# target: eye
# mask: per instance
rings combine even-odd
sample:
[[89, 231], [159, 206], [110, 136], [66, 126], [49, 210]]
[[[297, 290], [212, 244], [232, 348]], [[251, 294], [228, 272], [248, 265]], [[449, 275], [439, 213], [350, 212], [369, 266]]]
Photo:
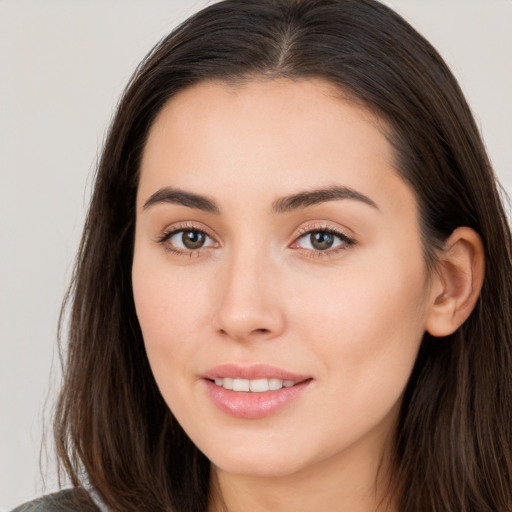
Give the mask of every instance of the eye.
[[296, 240], [292, 246], [292, 248], [299, 248], [317, 252], [335, 252], [346, 248], [356, 243], [353, 239], [341, 232], [329, 227], [330, 228], [312, 229], [306, 231]]
[[214, 247], [218, 245], [208, 234], [198, 229], [176, 229], [165, 234], [159, 241], [160, 243], [165, 244], [166, 248], [172, 252], [179, 253], [190, 253], [208, 247]]

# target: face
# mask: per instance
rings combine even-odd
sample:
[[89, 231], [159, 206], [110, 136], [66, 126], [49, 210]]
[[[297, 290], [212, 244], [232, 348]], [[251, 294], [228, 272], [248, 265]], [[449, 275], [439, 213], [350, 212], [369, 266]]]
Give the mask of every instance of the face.
[[323, 81], [290, 81], [283, 79], [232, 86], [221, 83], [201, 83], [171, 98], [152, 127], [143, 156], [138, 194], [133, 274], [133, 293], [150, 365], [162, 396], [188, 435], [216, 467], [227, 473], [262, 476], [290, 475], [321, 464], [341, 464], [349, 458], [365, 461], [379, 457], [392, 436], [401, 399], [425, 329], [430, 290], [418, 224], [418, 213], [413, 193], [393, 168], [394, 155], [379, 121]]

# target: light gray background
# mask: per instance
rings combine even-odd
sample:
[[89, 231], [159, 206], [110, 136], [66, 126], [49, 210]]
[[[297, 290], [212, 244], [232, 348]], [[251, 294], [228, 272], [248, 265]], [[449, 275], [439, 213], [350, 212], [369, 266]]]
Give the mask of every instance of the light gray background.
[[[54, 472], [50, 463], [46, 489], [39, 473], [39, 452], [44, 414], [50, 414], [59, 376], [55, 350], [56, 328], [61, 300], [68, 281], [88, 201], [92, 170], [116, 101], [134, 68], [151, 47], [176, 24], [208, 2], [197, 0], [0, 0], [0, 400], [0, 510], [6, 510], [55, 487]], [[512, 186], [512, 0], [392, 0], [385, 2], [398, 10], [439, 49], [459, 79], [478, 120], [497, 173], [510, 194]]]

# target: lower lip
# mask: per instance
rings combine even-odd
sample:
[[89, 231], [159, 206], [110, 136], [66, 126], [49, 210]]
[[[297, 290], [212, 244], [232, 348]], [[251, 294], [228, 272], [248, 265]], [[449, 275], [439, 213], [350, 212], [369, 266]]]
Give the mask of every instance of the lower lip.
[[287, 406], [301, 395], [307, 388], [312, 380], [307, 380], [290, 387], [284, 387], [278, 390], [256, 393], [258, 392], [238, 392], [226, 389], [217, 385], [214, 382], [204, 379], [210, 397], [220, 410], [231, 416], [248, 419], [256, 419], [266, 417], [279, 411]]

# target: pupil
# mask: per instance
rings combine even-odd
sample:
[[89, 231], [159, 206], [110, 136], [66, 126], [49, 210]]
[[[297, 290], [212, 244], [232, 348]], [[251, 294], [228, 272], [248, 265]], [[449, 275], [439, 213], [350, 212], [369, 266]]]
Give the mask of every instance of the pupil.
[[196, 231], [184, 231], [182, 237], [182, 241], [185, 247], [189, 249], [197, 249], [201, 247], [204, 243], [204, 234], [200, 232]]
[[331, 248], [334, 242], [334, 238], [332, 234], [324, 232], [317, 232], [312, 234], [311, 235], [311, 243], [314, 248], [318, 250], [325, 250]]

